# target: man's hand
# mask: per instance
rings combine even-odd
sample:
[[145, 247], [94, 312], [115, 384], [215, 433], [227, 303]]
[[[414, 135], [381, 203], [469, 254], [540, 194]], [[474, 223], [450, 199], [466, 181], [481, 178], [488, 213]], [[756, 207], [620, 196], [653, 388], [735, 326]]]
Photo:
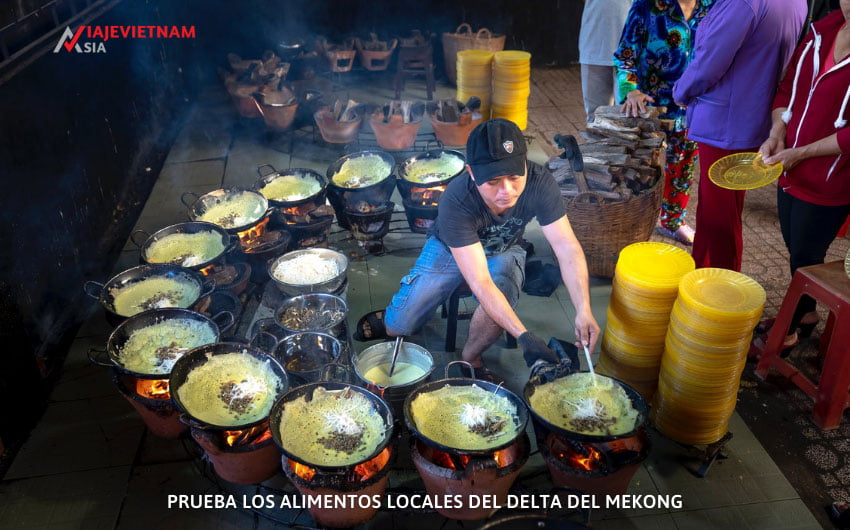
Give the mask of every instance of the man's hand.
[[639, 90], [636, 89], [629, 92], [623, 105], [620, 111], [631, 117], [638, 117], [647, 112], [646, 106], [646, 102], [653, 103], [656, 101], [649, 95], [643, 93]]
[[526, 331], [518, 337], [518, 344], [523, 350], [523, 356], [526, 362], [527, 366], [532, 367], [539, 361], [554, 364], [560, 361], [559, 356], [538, 337], [529, 331]]
[[576, 337], [580, 346], [587, 345], [589, 351], [593, 352], [599, 337], [600, 329], [591, 312], [583, 312], [577, 314], [575, 320], [575, 327]]

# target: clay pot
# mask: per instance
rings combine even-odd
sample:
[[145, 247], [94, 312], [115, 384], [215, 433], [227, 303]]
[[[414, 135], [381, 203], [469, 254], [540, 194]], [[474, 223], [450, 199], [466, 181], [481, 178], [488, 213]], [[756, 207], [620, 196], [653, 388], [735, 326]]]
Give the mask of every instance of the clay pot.
[[396, 114], [392, 115], [389, 122], [385, 123], [381, 113], [378, 117], [373, 116], [370, 120], [370, 124], [375, 134], [376, 140], [379, 146], [388, 150], [402, 150], [411, 148], [414, 145], [418, 131], [422, 123], [422, 119], [414, 122], [404, 123], [401, 115]]
[[465, 147], [469, 135], [474, 128], [482, 122], [483, 118], [479, 115], [475, 118], [467, 121], [461, 120], [457, 122], [443, 122], [438, 120], [431, 114], [430, 121], [436, 137], [444, 146], [457, 147]]
[[343, 144], [352, 142], [356, 140], [358, 131], [363, 119], [359, 117], [353, 121], [345, 122], [337, 121], [329, 110], [325, 108], [320, 110], [314, 114], [314, 118], [319, 129], [322, 137], [325, 142]]
[[254, 101], [257, 109], [263, 117], [265, 124], [268, 128], [280, 131], [288, 130], [291, 126], [294, 120], [298, 106], [298, 99], [285, 100], [276, 94], [280, 92], [264, 93], [254, 94]]

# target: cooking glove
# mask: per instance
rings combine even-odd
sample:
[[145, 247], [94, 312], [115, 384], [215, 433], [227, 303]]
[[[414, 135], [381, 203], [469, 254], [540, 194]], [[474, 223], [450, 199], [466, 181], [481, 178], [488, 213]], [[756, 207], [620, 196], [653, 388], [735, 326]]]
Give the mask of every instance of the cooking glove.
[[577, 371], [579, 364], [577, 347], [573, 344], [553, 337], [549, 341], [548, 346], [559, 358], [558, 362], [545, 361], [541, 359], [536, 361], [531, 367], [530, 376], [530, 381], [536, 384], [543, 384]]
[[548, 347], [539, 337], [528, 331], [526, 331], [518, 337], [518, 344], [523, 350], [523, 356], [526, 362], [529, 367], [533, 366], [537, 361], [542, 361], [548, 363], [558, 363], [560, 359], [557, 353]]

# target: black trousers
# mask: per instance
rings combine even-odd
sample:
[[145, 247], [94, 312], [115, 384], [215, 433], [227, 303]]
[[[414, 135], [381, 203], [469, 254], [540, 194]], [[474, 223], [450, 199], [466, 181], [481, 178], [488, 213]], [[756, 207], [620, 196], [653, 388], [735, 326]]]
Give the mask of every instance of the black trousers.
[[[800, 267], [824, 263], [826, 253], [841, 227], [850, 213], [850, 205], [828, 206], [817, 205], [791, 196], [778, 187], [777, 203], [781, 232], [790, 256], [790, 270], [792, 275]], [[805, 314], [815, 310], [817, 304], [813, 298], [803, 295], [794, 313], [789, 333], [797, 327]]]

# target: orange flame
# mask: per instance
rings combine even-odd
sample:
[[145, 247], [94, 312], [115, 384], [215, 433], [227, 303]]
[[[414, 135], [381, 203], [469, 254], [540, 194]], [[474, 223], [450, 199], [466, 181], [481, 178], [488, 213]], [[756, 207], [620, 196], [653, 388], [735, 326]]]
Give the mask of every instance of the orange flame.
[[223, 431], [224, 442], [227, 447], [233, 447], [246, 445], [254, 443], [259, 443], [271, 437], [271, 433], [268, 428], [267, 424], [262, 424], [243, 430], [228, 431], [228, 430]]
[[241, 245], [246, 248], [253, 246], [266, 232], [266, 227], [270, 221], [270, 217], [266, 217], [265, 219], [247, 230], [238, 233], [239, 240]]
[[199, 270], [200, 274], [207, 277], [211, 276], [215, 274], [215, 264], [211, 264]]
[[292, 460], [289, 461], [290, 466], [298, 477], [308, 482], [312, 480], [316, 473], [315, 469], [309, 466], [301, 464]]
[[169, 383], [168, 379], [159, 380], [143, 379], [137, 379], [136, 384], [136, 393], [141, 396], [150, 399], [163, 400], [170, 399]]
[[501, 468], [505, 467], [509, 465], [513, 462], [512, 452], [508, 449], [498, 451], [494, 451], [493, 458], [496, 462], [498, 467]]
[[361, 482], [365, 481], [380, 472], [389, 461], [391, 454], [390, 446], [388, 446], [374, 458], [355, 467], [355, 472]]
[[567, 464], [576, 469], [591, 470], [598, 469], [602, 463], [602, 453], [590, 446], [585, 446], [588, 452], [587, 456], [580, 453], [571, 451], [559, 452], [557, 456]]
[[446, 189], [446, 185], [428, 188], [412, 187], [411, 190], [411, 200], [415, 202], [419, 202], [421, 206], [437, 206], [439, 199]]

